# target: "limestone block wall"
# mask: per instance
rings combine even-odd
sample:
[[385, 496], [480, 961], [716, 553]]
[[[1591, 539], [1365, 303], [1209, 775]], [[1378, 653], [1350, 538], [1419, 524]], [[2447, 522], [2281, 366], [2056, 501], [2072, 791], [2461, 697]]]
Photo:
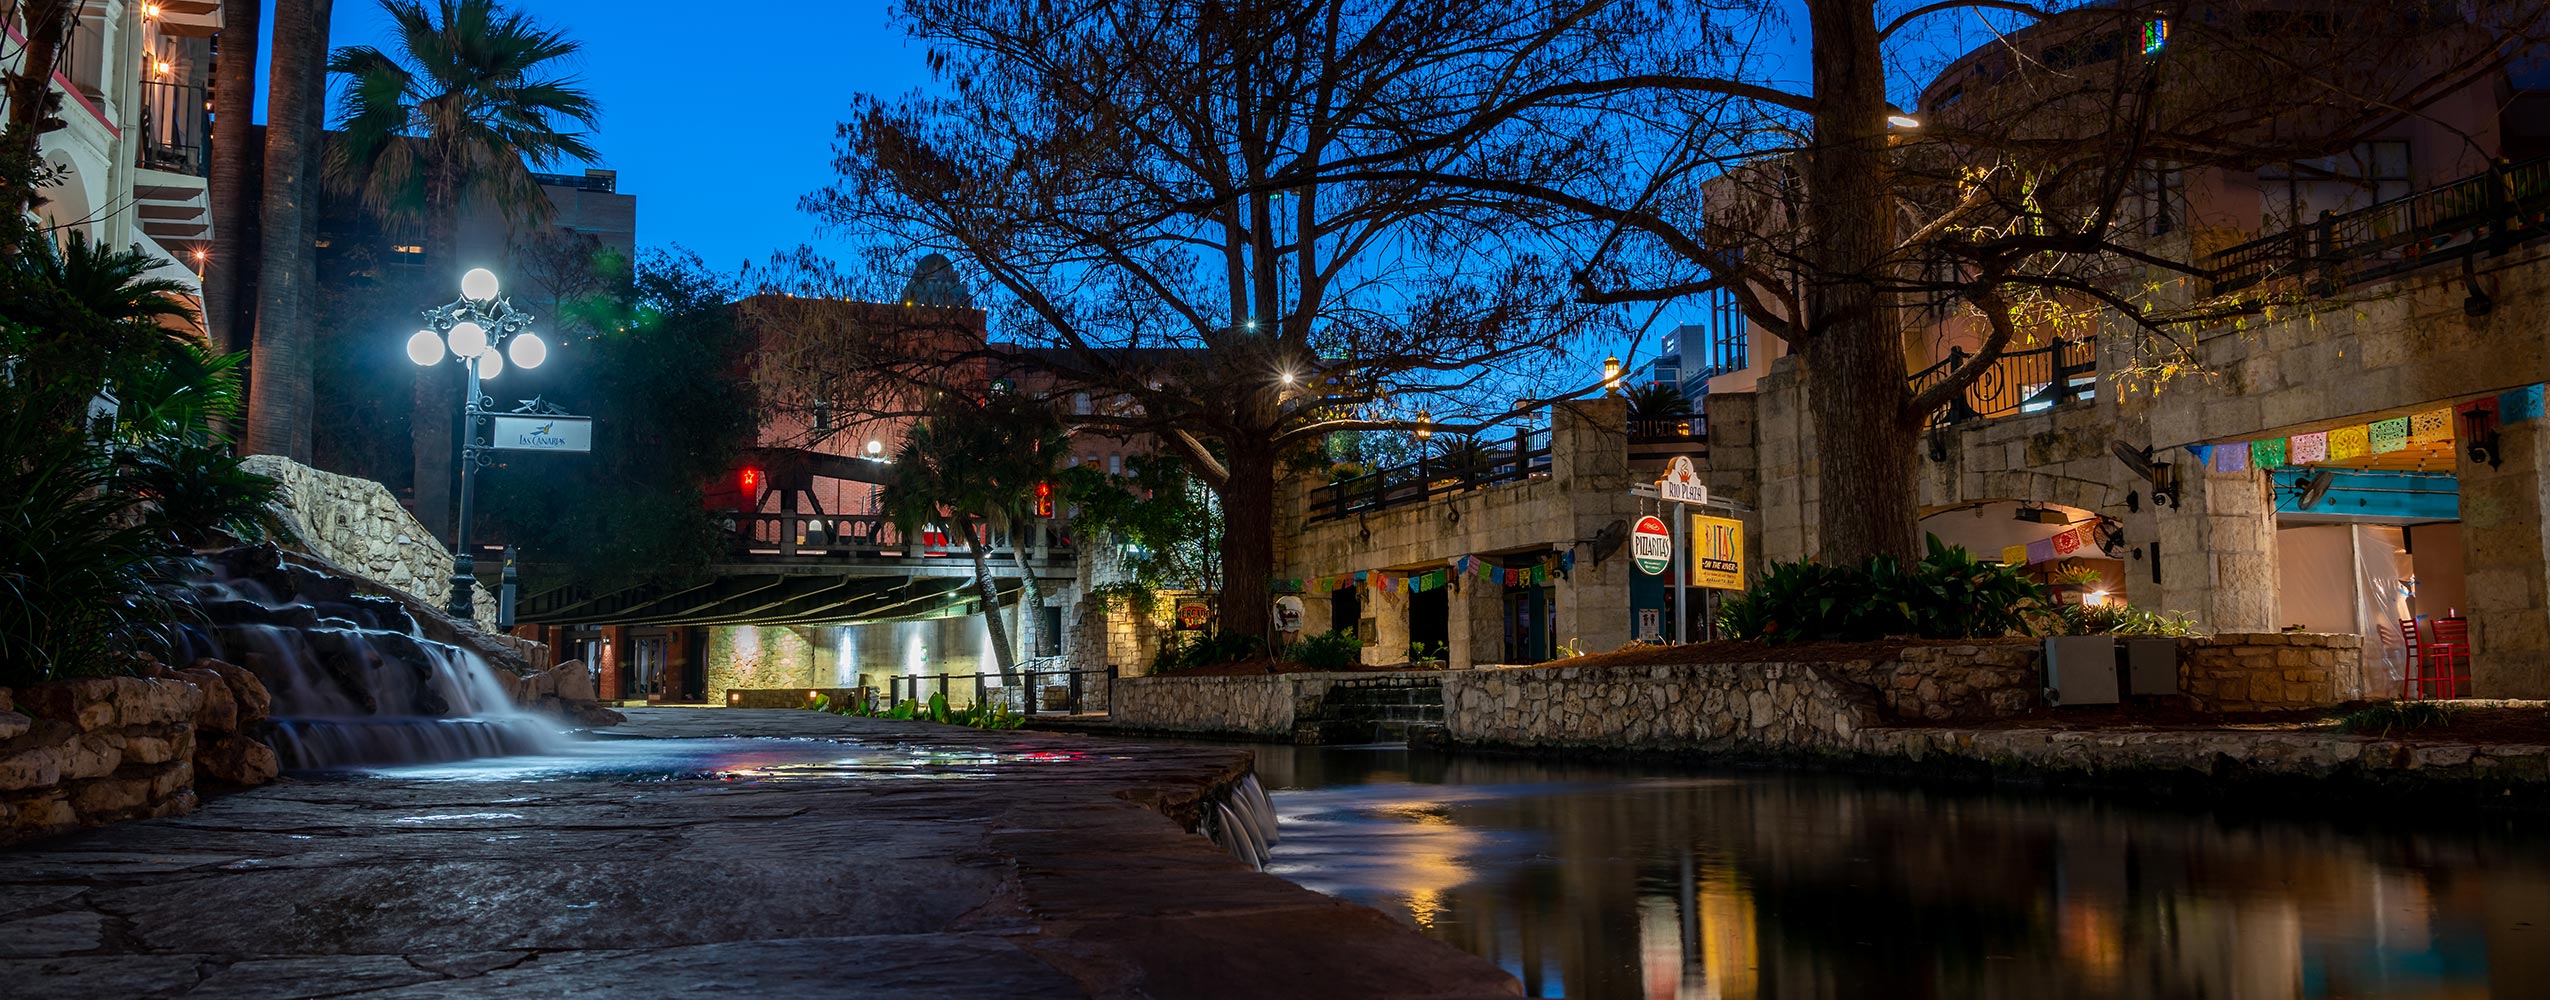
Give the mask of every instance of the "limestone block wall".
[[1616, 667], [1545, 667], [1456, 672], [1444, 675], [1445, 735], [1452, 742], [1535, 748], [1580, 747], [1697, 748], [1734, 742], [1801, 747], [1846, 745], [1857, 731], [1885, 722], [1877, 699], [1829, 665], [1792, 663], [1727, 663]]
[[206, 659], [185, 670], [171, 670], [145, 659], [146, 675], [68, 680], [0, 690], [0, 845], [124, 820], [184, 814], [196, 808], [198, 781], [243, 785], [263, 783], [276, 775], [277, 761], [272, 748], [248, 735], [266, 715], [271, 698], [255, 676], [236, 666]]
[[1294, 731], [1297, 704], [1302, 687], [1325, 675], [1287, 674], [1233, 677], [1125, 677], [1115, 681], [1109, 719], [1136, 729], [1161, 731], [1245, 735], [1289, 739]]
[[2043, 684], [2043, 645], [2036, 639], [1983, 640], [1970, 645], [1907, 647], [1865, 682], [1876, 693], [1890, 717], [1907, 722], [1975, 721], [2019, 716], [2039, 706]]
[[2394, 697], [2397, 693], [2360, 691], [2360, 636], [2339, 634], [2275, 633], [2223, 633], [2180, 642], [2181, 690], [2197, 710], [2220, 712], [2265, 711], [2321, 708], [2362, 697]]
[[[387, 488], [374, 481], [325, 472], [273, 455], [253, 455], [243, 461], [244, 469], [281, 481], [285, 494], [281, 512], [299, 547], [338, 566], [440, 608], [449, 595], [453, 558], [440, 541], [397, 501]], [[477, 622], [492, 623], [498, 619], [495, 595], [482, 586], [474, 590]]]

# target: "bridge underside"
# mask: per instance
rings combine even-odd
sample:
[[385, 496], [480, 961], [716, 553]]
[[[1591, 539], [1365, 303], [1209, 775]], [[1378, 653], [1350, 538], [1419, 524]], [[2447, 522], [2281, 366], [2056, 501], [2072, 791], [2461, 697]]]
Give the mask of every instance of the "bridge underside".
[[[721, 576], [693, 585], [647, 585], [598, 595], [567, 587], [534, 595], [517, 606], [517, 622], [551, 626], [633, 626], [644, 627], [849, 624], [944, 617], [965, 612], [980, 598], [970, 574], [823, 575], [764, 572]], [[1014, 602], [1020, 583], [1014, 579], [998, 580], [1001, 603]]]

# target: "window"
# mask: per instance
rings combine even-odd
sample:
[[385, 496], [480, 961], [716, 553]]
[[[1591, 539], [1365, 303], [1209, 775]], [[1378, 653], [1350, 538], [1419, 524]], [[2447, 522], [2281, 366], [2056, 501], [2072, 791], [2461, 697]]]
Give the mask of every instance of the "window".
[[2142, 214], [2141, 227], [2144, 234], [2157, 236], [2170, 234], [2183, 226], [2185, 196], [2183, 172], [2176, 164], [2149, 164], [2136, 178], [2138, 207]]
[[1089, 415], [1092, 411], [1092, 398], [1089, 392], [1078, 392], [1073, 395], [1073, 412], [1077, 415]]
[[1123, 465], [1122, 454], [1112, 454], [1107, 457], [1107, 468], [1110, 475], [1121, 475], [1123, 471]]

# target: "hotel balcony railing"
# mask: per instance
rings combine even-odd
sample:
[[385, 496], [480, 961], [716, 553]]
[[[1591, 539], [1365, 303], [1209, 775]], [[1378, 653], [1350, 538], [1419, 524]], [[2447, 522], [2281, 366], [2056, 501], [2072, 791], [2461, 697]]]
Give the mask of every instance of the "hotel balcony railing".
[[2506, 165], [2429, 190], [2343, 214], [2324, 213], [2319, 219], [2219, 252], [2206, 261], [2219, 295], [2279, 280], [2294, 280], [2320, 294], [2484, 252], [2501, 251], [2550, 234], [2550, 156]]
[[1511, 437], [1500, 441], [1481, 440], [1477, 449], [1424, 455], [1417, 461], [1335, 481], [1316, 490], [1311, 497], [1309, 518], [1314, 521], [1421, 503], [1434, 498], [1500, 484], [1520, 482], [1549, 475], [1551, 456], [1549, 430], [1516, 430]]
[[209, 114], [204, 87], [169, 82], [143, 81], [140, 90], [142, 104], [139, 142], [135, 145], [137, 165], [146, 168], [199, 176], [208, 174]]
[[1703, 416], [1691, 415], [1682, 417], [1631, 419], [1628, 426], [1628, 436], [1632, 444], [1706, 442], [1706, 422]]
[[[2097, 377], [2097, 352], [2094, 340], [2058, 342], [2043, 348], [2002, 354], [1945, 406], [1929, 417], [1929, 425], [1935, 427], [1973, 419], [1991, 418], [2046, 409], [2058, 404], [2095, 397]], [[1939, 382], [1967, 361], [1967, 351], [1952, 347], [1947, 358], [1909, 376], [1910, 390], [1916, 394]]]

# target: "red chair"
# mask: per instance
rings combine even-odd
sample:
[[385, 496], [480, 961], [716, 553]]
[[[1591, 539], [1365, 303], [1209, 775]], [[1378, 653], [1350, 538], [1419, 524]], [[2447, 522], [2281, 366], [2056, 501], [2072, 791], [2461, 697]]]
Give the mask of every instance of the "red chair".
[[2410, 677], [2407, 681], [2407, 699], [2458, 699], [2471, 693], [2471, 621], [2463, 617], [2437, 617], [2425, 623], [2425, 635], [2410, 646]]
[[2416, 692], [2419, 675], [2422, 650], [2418, 622], [2413, 618], [2400, 620], [2401, 637], [2406, 650], [2402, 696], [2402, 700], [2413, 700], [2417, 697]]

